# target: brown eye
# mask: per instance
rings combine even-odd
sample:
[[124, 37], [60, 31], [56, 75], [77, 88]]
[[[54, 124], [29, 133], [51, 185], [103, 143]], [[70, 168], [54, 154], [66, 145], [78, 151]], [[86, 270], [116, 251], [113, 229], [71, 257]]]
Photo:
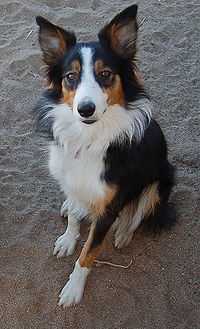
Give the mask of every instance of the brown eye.
[[99, 74], [100, 78], [101, 78], [106, 80], [111, 78], [112, 74], [113, 73], [109, 70], [103, 70], [105, 71], [101, 71]]
[[77, 81], [79, 76], [77, 72], [70, 72], [65, 75], [65, 80], [66, 78], [68, 82], [72, 82]]

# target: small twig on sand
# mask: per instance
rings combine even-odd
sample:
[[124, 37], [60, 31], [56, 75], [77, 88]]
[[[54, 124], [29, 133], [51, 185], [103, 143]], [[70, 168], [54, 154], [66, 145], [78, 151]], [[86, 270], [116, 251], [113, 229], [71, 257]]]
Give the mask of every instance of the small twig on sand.
[[32, 34], [33, 30], [31, 30], [27, 35], [25, 38], [26, 41], [30, 36]]
[[[127, 269], [132, 265], [133, 261], [133, 259], [131, 259], [130, 263], [127, 265], [116, 264], [111, 262], [105, 261], [95, 260], [95, 263], [101, 265], [106, 265], [114, 267]], [[151, 242], [142, 250], [134, 257], [134, 261], [136, 261], [137, 257], [141, 256], [145, 251], [149, 249], [149, 248], [152, 244], [152, 242]]]
[[95, 260], [95, 263], [102, 265], [106, 265], [114, 267], [127, 269], [132, 265], [133, 261], [132, 258], [130, 262], [128, 265], [126, 265], [116, 264], [111, 262], [105, 261]]

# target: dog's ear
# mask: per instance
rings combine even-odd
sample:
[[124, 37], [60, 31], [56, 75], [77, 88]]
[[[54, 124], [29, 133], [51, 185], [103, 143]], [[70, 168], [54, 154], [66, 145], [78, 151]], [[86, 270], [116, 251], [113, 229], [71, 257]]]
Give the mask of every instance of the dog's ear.
[[110, 49], [121, 57], [125, 59], [130, 59], [134, 58], [136, 51], [137, 29], [138, 31], [137, 16], [137, 5], [132, 5], [121, 12], [112, 19], [110, 23], [105, 26], [98, 34], [99, 40], [103, 47]]
[[70, 32], [63, 29], [51, 23], [47, 20], [41, 16], [37, 16], [36, 21], [39, 26], [39, 41], [41, 49], [43, 52], [43, 58], [44, 62], [48, 65], [54, 65], [58, 58], [59, 58], [73, 46], [74, 46], [76, 42], [76, 38], [74, 33], [70, 31]]

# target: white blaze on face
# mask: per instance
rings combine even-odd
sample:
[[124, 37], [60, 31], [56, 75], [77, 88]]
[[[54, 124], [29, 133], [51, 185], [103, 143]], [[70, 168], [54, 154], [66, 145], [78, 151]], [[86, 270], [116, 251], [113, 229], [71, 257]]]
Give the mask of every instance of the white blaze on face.
[[84, 47], [81, 49], [82, 63], [82, 70], [81, 81], [77, 89], [74, 99], [73, 106], [73, 110], [74, 114], [80, 117], [80, 116], [77, 109], [79, 104], [83, 102], [91, 102], [95, 104], [96, 109], [94, 113], [91, 118], [96, 119], [98, 120], [105, 111], [107, 106], [106, 100], [107, 96], [103, 92], [99, 85], [95, 79], [94, 73], [94, 69], [92, 59], [92, 49], [88, 47]]

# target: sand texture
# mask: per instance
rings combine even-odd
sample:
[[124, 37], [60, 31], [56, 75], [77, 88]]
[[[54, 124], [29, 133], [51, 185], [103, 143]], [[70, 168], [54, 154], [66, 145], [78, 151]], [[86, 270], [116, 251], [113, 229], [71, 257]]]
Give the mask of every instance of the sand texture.
[[52, 254], [54, 241], [65, 229], [66, 221], [60, 217], [59, 211], [63, 198], [57, 185], [48, 174], [47, 161], [46, 141], [33, 133], [33, 123], [31, 110], [40, 94], [43, 81], [39, 46], [37, 40], [37, 28], [34, 17], [39, 14], [65, 27], [69, 27], [77, 32], [79, 40], [92, 40], [101, 26], [112, 16], [133, 2], [129, 1], [81, 0], [29, 0], [0, 0], [0, 7], [0, 255], [0, 329], [72, 329], [200, 329], [199, 254], [200, 229], [199, 225], [200, 209], [199, 178], [200, 158], [199, 154], [200, 134], [200, 9], [199, 0], [143, 0], [139, 1], [139, 16], [148, 18], [140, 31], [139, 41], [140, 49], [140, 67], [145, 77], [147, 89], [154, 103], [154, 115], [165, 132], [169, 145], [171, 162], [177, 166], [177, 182], [171, 199], [177, 204], [178, 219], [179, 223], [172, 232], [153, 239], [138, 231], [129, 247], [119, 251], [114, 249], [111, 242], [101, 258], [117, 263], [126, 264], [133, 258], [133, 265], [128, 269], [118, 269], [105, 266], [96, 266], [88, 281], [83, 301], [80, 305], [64, 310], [57, 306], [59, 292], [65, 283], [87, 235], [87, 228], [83, 233], [82, 239], [74, 256], [58, 260]]

